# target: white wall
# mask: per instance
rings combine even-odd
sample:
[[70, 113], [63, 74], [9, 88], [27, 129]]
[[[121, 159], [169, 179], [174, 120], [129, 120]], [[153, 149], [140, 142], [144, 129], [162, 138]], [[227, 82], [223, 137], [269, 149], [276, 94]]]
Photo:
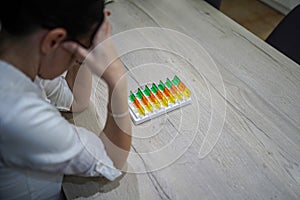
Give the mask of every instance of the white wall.
[[300, 4], [300, 0], [259, 0], [261, 1], [272, 7], [280, 12], [284, 14], [286, 14], [296, 6], [299, 4]]

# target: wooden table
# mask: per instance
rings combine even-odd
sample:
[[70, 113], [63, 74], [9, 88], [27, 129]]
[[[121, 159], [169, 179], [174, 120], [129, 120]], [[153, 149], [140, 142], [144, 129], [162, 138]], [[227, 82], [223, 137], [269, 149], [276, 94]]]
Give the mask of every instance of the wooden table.
[[[112, 12], [110, 19], [113, 26], [114, 40], [123, 62], [128, 71], [127, 77], [129, 89], [134, 89], [138, 86], [153, 81], [157, 81], [177, 74], [192, 91], [192, 104], [141, 125], [133, 125], [133, 142], [126, 173], [116, 181], [112, 182], [98, 178], [86, 178], [66, 177], [63, 185], [66, 196], [71, 199], [215, 199], [300, 199], [300, 69], [298, 65], [285, 56], [202, 0], [117, 0], [107, 6]], [[99, 133], [105, 120], [105, 85], [94, 78], [93, 105], [88, 111], [74, 117], [73, 122]]]

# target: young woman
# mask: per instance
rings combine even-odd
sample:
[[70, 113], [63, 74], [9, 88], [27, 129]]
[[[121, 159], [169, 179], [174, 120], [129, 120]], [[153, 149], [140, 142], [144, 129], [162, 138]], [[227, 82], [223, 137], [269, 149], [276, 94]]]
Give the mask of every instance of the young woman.
[[[63, 174], [70, 174], [84, 176], [104, 176], [112, 181], [121, 174], [120, 170], [126, 161], [131, 142], [131, 133], [130, 120], [128, 112], [126, 88], [127, 83], [124, 77], [124, 69], [120, 60], [116, 59], [111, 62], [117, 55], [109, 38], [111, 34], [111, 26], [108, 20], [110, 12], [104, 9], [103, 0], [18, 0], [16, 1], [0, 2], [0, 19], [1, 23], [0, 40], [0, 178], [0, 199], [59, 199]], [[102, 78], [107, 83], [109, 90], [108, 116], [104, 130], [99, 137], [85, 129], [72, 125], [65, 120], [55, 106], [66, 109], [70, 108], [74, 111], [81, 110], [87, 106], [90, 93], [90, 74], [89, 70]], [[67, 70], [66, 80], [57, 78]], [[104, 44], [96, 51], [92, 51], [99, 43]], [[85, 61], [81, 67], [74, 65]], [[69, 86], [73, 92], [68, 91], [65, 86]], [[69, 69], [65, 66], [73, 66], [77, 66]]]

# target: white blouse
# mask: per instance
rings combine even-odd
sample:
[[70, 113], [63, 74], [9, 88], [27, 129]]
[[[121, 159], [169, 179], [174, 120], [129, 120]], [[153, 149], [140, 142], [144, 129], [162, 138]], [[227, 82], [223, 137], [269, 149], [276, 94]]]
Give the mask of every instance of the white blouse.
[[64, 174], [86, 176], [97, 176], [101, 175], [112, 181], [122, 173], [114, 167], [112, 161], [108, 156], [101, 140], [97, 135], [83, 128], [77, 127], [65, 120], [56, 107], [62, 110], [68, 110], [72, 104], [73, 98], [71, 91], [68, 88], [65, 80], [61, 77], [57, 78], [52, 81], [37, 79], [33, 82], [18, 69], [4, 62], [0, 61], [0, 199], [58, 199], [60, 194], [62, 179]]
[[70, 109], [74, 99], [73, 94], [70, 89], [64, 77], [65, 76], [60, 76], [52, 80], [48, 80], [42, 79], [37, 76], [34, 81], [34, 82], [41, 91], [45, 100], [46, 101], [54, 106], [61, 111], [70, 111]]

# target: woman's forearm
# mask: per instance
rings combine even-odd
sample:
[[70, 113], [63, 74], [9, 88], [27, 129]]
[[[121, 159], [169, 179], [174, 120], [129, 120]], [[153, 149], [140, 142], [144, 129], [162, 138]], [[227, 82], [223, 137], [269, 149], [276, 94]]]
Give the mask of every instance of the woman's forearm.
[[[90, 50], [82, 48], [79, 44], [71, 41], [65, 43], [64, 48], [69, 51], [76, 54], [79, 58], [83, 57], [86, 58], [85, 62], [86, 64], [94, 74], [101, 78], [107, 83], [109, 90], [109, 102], [108, 109], [109, 113], [107, 119], [103, 132], [100, 136], [105, 146], [106, 151], [118, 169], [122, 169], [128, 156], [131, 144], [131, 123], [128, 110], [127, 89], [127, 82], [124, 76], [125, 74], [124, 66], [118, 58], [117, 52], [114, 47], [111, 37], [112, 33], [112, 28], [108, 18], [110, 11], [104, 11], [105, 15], [104, 21], [94, 38], [94, 44], [97, 44], [97, 48], [93, 48], [96, 46], [92, 46]], [[76, 81], [74, 87], [76, 90]], [[114, 59], [115, 61], [111, 63]]]
[[74, 100], [71, 107], [71, 111], [75, 112], [79, 112], [84, 110], [85, 109], [89, 106], [91, 93], [92, 81], [92, 76], [91, 72], [89, 68], [83, 65], [81, 66], [77, 64], [74, 65], [74, 66], [69, 69], [66, 76], [66, 80], [73, 94], [74, 98]]
[[[128, 111], [127, 88], [127, 81], [123, 71], [115, 71], [113, 78], [108, 81], [107, 82], [109, 90], [109, 97], [108, 112], [107, 121], [103, 132], [100, 136], [106, 147], [106, 151], [113, 161], [116, 167], [120, 169], [124, 166], [130, 149], [131, 141], [131, 125], [130, 116]], [[123, 64], [119, 61], [113, 64], [121, 65]]]

